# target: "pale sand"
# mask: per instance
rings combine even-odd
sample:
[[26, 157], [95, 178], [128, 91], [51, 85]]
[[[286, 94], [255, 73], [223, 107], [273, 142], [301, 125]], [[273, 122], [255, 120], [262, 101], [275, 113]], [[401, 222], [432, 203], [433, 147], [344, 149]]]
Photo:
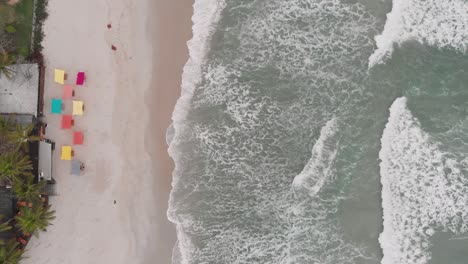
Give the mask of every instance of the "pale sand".
[[[57, 183], [58, 196], [50, 199], [58, 217], [48, 231], [31, 240], [24, 263], [45, 264], [86, 263], [170, 263], [170, 251], [175, 240], [173, 228], [165, 219], [172, 166], [165, 150], [164, 132], [169, 122], [172, 109], [179, 92], [180, 72], [186, 59], [185, 42], [189, 37], [190, 0], [177, 4], [170, 0], [163, 0], [167, 5], [150, 0], [49, 0], [49, 17], [45, 24], [46, 38], [43, 44], [46, 61], [45, 100], [44, 112], [48, 123], [46, 136], [56, 142], [53, 173]], [[69, 162], [60, 160], [60, 146], [71, 143], [72, 130], [66, 131], [60, 129], [60, 116], [50, 114], [50, 98], [61, 96], [61, 86], [52, 82], [54, 67], [64, 68], [69, 74], [69, 82], [73, 83], [77, 71], [86, 70], [87, 80], [85, 87], [77, 87], [75, 99], [85, 100], [85, 116], [75, 117], [75, 129], [85, 133], [85, 145], [74, 147], [75, 157], [86, 163], [86, 172], [80, 176], [69, 175]], [[175, 23], [171, 27], [178, 32], [161, 30], [165, 23]], [[65, 113], [71, 113], [71, 104], [66, 102]], [[111, 51], [111, 45], [116, 45], [117, 51]], [[109, 23], [113, 24], [110, 30], [105, 26]], [[158, 27], [154, 28], [151, 23], [158, 23]], [[162, 44], [156, 47], [154, 41]], [[153, 64], [155, 56], [158, 62]], [[155, 12], [155, 8], [162, 12]]]

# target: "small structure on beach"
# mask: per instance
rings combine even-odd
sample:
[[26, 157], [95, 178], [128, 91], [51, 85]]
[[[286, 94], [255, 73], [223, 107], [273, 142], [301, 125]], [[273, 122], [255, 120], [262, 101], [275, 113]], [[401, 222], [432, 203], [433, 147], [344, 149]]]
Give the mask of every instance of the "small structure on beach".
[[73, 100], [72, 102], [73, 104], [73, 110], [72, 114], [75, 115], [83, 115], [84, 107], [84, 102], [82, 101]]
[[73, 155], [73, 151], [71, 146], [62, 146], [62, 150], [61, 157], [62, 160], [72, 160]]
[[76, 85], [83, 85], [85, 80], [85, 72], [78, 72], [77, 75], [76, 81]]
[[66, 79], [66, 74], [64, 70], [60, 69], [55, 69], [54, 72], [54, 80], [55, 82], [60, 84], [64, 84], [64, 83]]
[[8, 77], [2, 75], [0, 78], [0, 113], [14, 114], [27, 114], [37, 116], [39, 93], [38, 87], [39, 85], [39, 66], [36, 64], [19, 64], [10, 66], [9, 67], [12, 73], [9, 79]]
[[74, 122], [74, 121], [71, 115], [62, 115], [62, 119], [61, 126], [62, 129], [69, 129], [73, 126]]
[[53, 183], [55, 182], [52, 176], [52, 153], [54, 149], [54, 143], [48, 140], [41, 140], [40, 142], [39, 140], [38, 171], [38, 181], [46, 180], [49, 183]]
[[60, 114], [62, 113], [62, 109], [63, 105], [62, 99], [54, 98], [52, 98], [51, 103], [51, 113], [54, 114]]
[[64, 85], [63, 88], [63, 94], [62, 98], [65, 99], [71, 99], [74, 95], [74, 89], [73, 85]]

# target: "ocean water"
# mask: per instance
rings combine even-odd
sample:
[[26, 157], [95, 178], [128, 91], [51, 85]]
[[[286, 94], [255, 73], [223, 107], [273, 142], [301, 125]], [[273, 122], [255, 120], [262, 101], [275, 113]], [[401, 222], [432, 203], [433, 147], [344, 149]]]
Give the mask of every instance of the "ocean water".
[[449, 264], [468, 263], [468, 35], [468, 0], [196, 0], [194, 7], [194, 37], [189, 43], [190, 57], [183, 74], [182, 93], [173, 115], [173, 124], [168, 130], [169, 151], [176, 164], [167, 218], [176, 224], [178, 240], [173, 253], [173, 264], [211, 263], [215, 264], [234, 263], [406, 264], [433, 263]]

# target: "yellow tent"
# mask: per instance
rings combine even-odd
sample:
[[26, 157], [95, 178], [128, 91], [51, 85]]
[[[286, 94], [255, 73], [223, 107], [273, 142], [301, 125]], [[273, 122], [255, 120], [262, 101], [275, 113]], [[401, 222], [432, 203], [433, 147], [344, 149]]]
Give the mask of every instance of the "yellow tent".
[[73, 100], [73, 113], [71, 114], [76, 115], [83, 115], [84, 107], [84, 102], [82, 101], [77, 101]]
[[60, 69], [55, 69], [55, 82], [60, 84], [64, 84], [65, 80], [65, 71]]
[[72, 147], [70, 146], [62, 146], [62, 150], [61, 157], [62, 160], [71, 160], [72, 158]]

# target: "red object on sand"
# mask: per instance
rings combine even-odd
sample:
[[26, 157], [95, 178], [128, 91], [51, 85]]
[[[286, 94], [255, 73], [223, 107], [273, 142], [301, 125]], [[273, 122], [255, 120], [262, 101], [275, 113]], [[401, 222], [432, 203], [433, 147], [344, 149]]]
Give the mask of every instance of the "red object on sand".
[[23, 239], [25, 238], [19, 237], [18, 238], [18, 242], [23, 245], [26, 245], [28, 243], [27, 240]]
[[113, 45], [112, 44], [111, 48], [114, 52], [115, 51], [118, 49]]
[[109, 29], [113, 26], [111, 24], [107, 24], [107, 28]]
[[76, 85], [83, 85], [85, 80], [85, 73], [83, 72], [78, 72], [76, 81]]
[[73, 120], [71, 115], [63, 115], [62, 118], [61, 128], [64, 129], [70, 129], [73, 125]]
[[76, 145], [82, 145], [84, 140], [84, 137], [82, 132], [76, 131], [75, 131], [73, 135], [73, 144]]

